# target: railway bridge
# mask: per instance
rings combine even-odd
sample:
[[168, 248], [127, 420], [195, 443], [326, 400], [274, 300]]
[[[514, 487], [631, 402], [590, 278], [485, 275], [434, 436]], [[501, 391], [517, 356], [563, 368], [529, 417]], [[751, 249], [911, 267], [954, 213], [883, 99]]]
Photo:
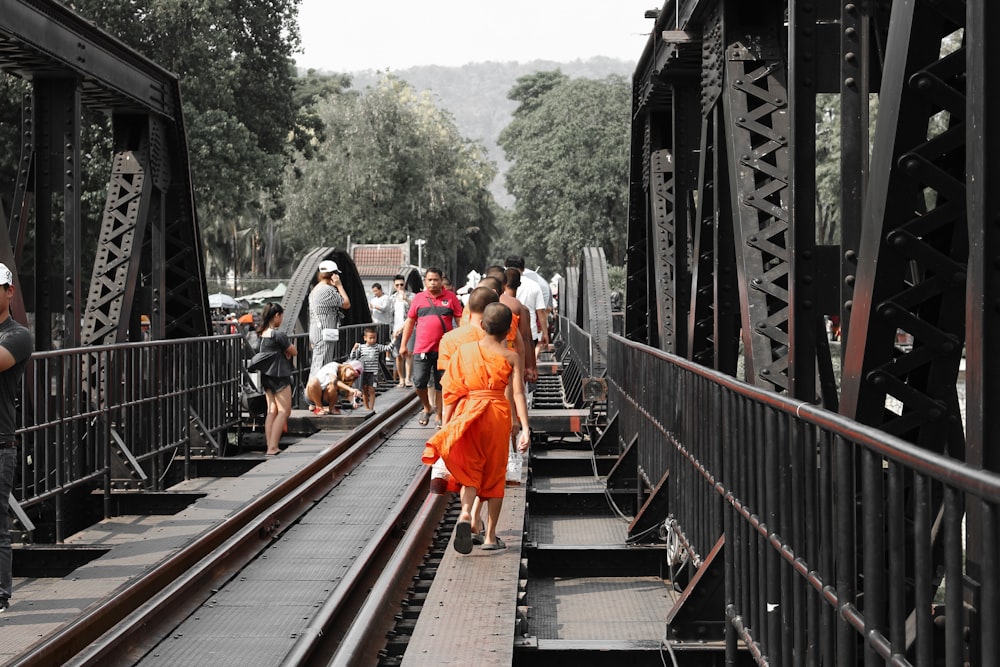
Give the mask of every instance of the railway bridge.
[[[763, 0], [670, 0], [650, 15], [654, 27], [634, 73], [626, 288], [623, 313], [613, 313], [603, 251], [588, 247], [566, 272], [553, 369], [559, 371], [559, 405], [533, 415], [549, 432], [571, 431], [586, 444], [602, 494], [627, 513], [623, 550], [656, 552], [662, 580], [678, 593], [662, 616], [663, 636], [648, 639], [685, 664], [1000, 665], [1000, 454], [996, 444], [1000, 300], [1000, 130], [995, 129], [1000, 81], [984, 37], [1000, 26], [1000, 8], [983, 0]], [[0, 248], [0, 260], [19, 268], [16, 318], [33, 324], [36, 346], [18, 410], [21, 460], [11, 511], [22, 554], [57, 559], [89, 557], [59, 545], [86, 522], [178, 501], [170, 486], [180, 480], [248, 465], [240, 456], [254, 428], [253, 392], [240, 337], [212, 335], [177, 79], [51, 0], [0, 0], [0, 68], [32, 83], [23, 110], [19, 175]], [[115, 155], [88, 290], [79, 267], [86, 222], [80, 218], [80, 115], [84, 106], [110, 113]], [[820, 183], [816, 114], [821, 95], [839, 115], [831, 202], [818, 206]], [[329, 245], [303, 259], [284, 305], [301, 317], [315, 262], [330, 257], [346, 268], [345, 285], [363, 295], [361, 281], [344, 251]], [[547, 645], [509, 620], [515, 663], [544, 662]], [[540, 454], [529, 460], [529, 509], [550, 501], [531, 481], [547, 463]], [[139, 317], [152, 319], [153, 341], [141, 341]], [[597, 641], [584, 662], [619, 646]], [[345, 329], [371, 319], [361, 306]], [[826, 322], [839, 323], [839, 340], [831, 341]], [[528, 566], [545, 555], [528, 544]], [[580, 659], [581, 647], [552, 647]]]

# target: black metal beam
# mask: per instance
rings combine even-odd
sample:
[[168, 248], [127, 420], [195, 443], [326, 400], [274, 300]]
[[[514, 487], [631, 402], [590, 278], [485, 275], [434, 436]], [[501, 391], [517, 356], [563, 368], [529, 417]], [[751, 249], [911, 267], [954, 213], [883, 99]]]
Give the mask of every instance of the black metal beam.
[[0, 68], [27, 79], [44, 76], [80, 77], [85, 105], [100, 108], [139, 109], [172, 118], [180, 112], [178, 100], [171, 86], [176, 77], [57, 2], [50, 0], [0, 0]]

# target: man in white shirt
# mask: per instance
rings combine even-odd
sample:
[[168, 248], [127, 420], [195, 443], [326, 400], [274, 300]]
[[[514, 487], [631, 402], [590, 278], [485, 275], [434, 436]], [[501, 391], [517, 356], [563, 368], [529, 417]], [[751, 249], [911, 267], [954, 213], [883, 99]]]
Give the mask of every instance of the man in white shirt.
[[546, 306], [547, 312], [551, 313], [553, 307], [553, 303], [551, 289], [548, 282], [538, 273], [534, 270], [530, 269], [526, 269], [522, 272], [522, 276], [530, 278], [538, 284], [541, 290]]
[[393, 310], [391, 302], [391, 295], [385, 293], [380, 283], [373, 283], [372, 290], [373, 297], [369, 300], [369, 304], [373, 323], [378, 324], [385, 324], [391, 327], [393, 323]]
[[[522, 280], [516, 294], [517, 299], [527, 307], [535, 315], [531, 319], [532, 338], [536, 348], [537, 355], [549, 345], [546, 303], [540, 287], [533, 279]], [[520, 257], [508, 257], [505, 264], [509, 268], [516, 268], [524, 277], [524, 260]]]

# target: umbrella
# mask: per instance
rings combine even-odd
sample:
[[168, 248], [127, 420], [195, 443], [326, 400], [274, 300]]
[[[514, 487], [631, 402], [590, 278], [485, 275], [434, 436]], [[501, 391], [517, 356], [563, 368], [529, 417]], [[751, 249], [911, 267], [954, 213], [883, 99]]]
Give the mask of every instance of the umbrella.
[[224, 293], [215, 293], [208, 296], [209, 307], [215, 309], [233, 309], [238, 307], [237, 301], [231, 296]]
[[242, 315], [238, 318], [238, 323], [246, 323], [251, 324], [254, 322], [254, 318], [251, 313], [247, 313]]

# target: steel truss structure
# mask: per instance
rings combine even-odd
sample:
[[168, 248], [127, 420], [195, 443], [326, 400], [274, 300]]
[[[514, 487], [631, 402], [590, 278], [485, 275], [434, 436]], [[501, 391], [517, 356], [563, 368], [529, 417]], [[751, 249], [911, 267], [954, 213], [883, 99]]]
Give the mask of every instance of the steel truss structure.
[[[1000, 28], [1000, 6], [983, 0], [762, 0], [670, 0], [661, 9], [634, 76], [625, 336], [765, 388], [830, 410], [971, 466], [1000, 473], [996, 404], [1000, 372], [1000, 246], [1000, 129], [990, 124], [1000, 117], [1000, 68], [989, 59], [985, 36]], [[832, 244], [817, 232], [817, 95], [834, 94], [839, 100], [839, 212]], [[980, 560], [984, 539], [995, 543], [996, 535], [980, 534], [979, 507], [966, 505], [966, 602], [972, 607], [987, 564]], [[829, 317], [841, 321], [841, 347], [831, 346], [824, 324]], [[931, 493], [931, 512], [941, 517], [945, 500]], [[941, 537], [936, 527], [929, 548], [936, 559]], [[910, 591], [905, 602], [913, 605], [926, 591]], [[994, 622], [996, 610], [983, 610], [980, 622]], [[870, 132], [869, 109], [877, 109], [874, 133]]]
[[[994, 73], [974, 40], [995, 12], [983, 2], [937, 1], [846, 3], [823, 0], [751, 3], [689, 0], [665, 5], [634, 76], [632, 167], [625, 328], [626, 336], [806, 401], [819, 404], [932, 449], [999, 467], [971, 426], [964, 434], [956, 389], [963, 349], [968, 356], [969, 420], [988, 418], [974, 403], [988, 406], [989, 370], [997, 370], [992, 321], [996, 318], [995, 176], [988, 109], [997, 96]], [[816, 94], [839, 93], [841, 200], [837, 246], [816, 242]], [[838, 396], [823, 316], [841, 318], [843, 367]], [[869, 158], [868, 99], [878, 94], [877, 125]]]
[[[0, 260], [16, 266], [24, 280], [22, 311], [26, 305], [35, 312], [37, 350], [52, 349], [52, 329], [61, 318], [65, 332], [61, 346], [94, 345], [140, 339], [140, 314], [149, 314], [153, 338], [183, 338], [209, 334], [210, 320], [203, 264], [202, 242], [195, 213], [177, 77], [130, 49], [53, 0], [0, 0], [0, 69], [32, 83], [22, 109], [22, 143], [18, 175], [9, 224], [10, 234], [0, 237]], [[113, 152], [106, 203], [98, 234], [86, 234], [89, 221], [81, 219], [80, 208], [81, 118], [83, 107], [107, 113], [112, 120]], [[81, 262], [86, 240], [98, 243], [88, 289], [84, 293]], [[27, 239], [31, 239], [32, 253], [24, 252]]]

